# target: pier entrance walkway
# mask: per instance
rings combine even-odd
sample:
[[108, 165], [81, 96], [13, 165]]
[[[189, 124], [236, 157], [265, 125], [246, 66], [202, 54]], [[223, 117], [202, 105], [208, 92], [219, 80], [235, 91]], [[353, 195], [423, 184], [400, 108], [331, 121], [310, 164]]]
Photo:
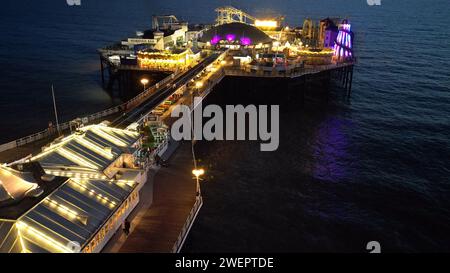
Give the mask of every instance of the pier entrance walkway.
[[104, 250], [104, 252], [118, 252], [131, 253], [135, 252], [154, 253], [166, 253], [171, 252], [196, 201], [196, 184], [191, 175], [192, 169], [192, 158], [190, 148], [190, 143], [186, 142], [180, 144], [176, 152], [169, 161], [170, 167], [161, 167], [153, 177], [149, 177], [148, 183], [153, 183], [153, 192], [146, 191], [144, 186], [140, 199], [143, 204], [147, 203], [146, 199], [151, 198], [150, 194], [153, 194], [153, 202], [151, 206], [142, 206], [137, 208], [136, 214], [135, 218], [131, 220], [131, 231], [128, 236], [124, 235], [122, 230], [119, 230], [116, 235], [110, 242]]

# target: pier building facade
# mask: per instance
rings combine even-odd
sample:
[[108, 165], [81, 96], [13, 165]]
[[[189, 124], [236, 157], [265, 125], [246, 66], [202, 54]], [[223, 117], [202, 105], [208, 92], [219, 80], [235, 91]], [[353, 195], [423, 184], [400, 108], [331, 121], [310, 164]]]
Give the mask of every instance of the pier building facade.
[[194, 62], [199, 60], [200, 56], [199, 51], [193, 52], [192, 48], [180, 48], [172, 50], [158, 51], [149, 50], [139, 51], [137, 54], [138, 61], [138, 65], [142, 68], [158, 71], [174, 71], [178, 69], [184, 70]]
[[224, 24], [216, 26], [206, 31], [198, 40], [199, 46], [207, 48], [221, 48], [240, 49], [241, 47], [246, 48], [270, 48], [273, 40], [261, 30], [251, 25], [234, 22], [235, 23]]

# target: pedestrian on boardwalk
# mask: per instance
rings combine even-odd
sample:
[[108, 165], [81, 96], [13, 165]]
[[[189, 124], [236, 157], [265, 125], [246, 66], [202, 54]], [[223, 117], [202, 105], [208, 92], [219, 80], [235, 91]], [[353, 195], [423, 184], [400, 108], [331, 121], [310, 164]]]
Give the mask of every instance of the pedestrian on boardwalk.
[[124, 233], [128, 236], [130, 231], [130, 226], [131, 226], [129, 221], [128, 220], [127, 218], [124, 223], [124, 227], [123, 229]]

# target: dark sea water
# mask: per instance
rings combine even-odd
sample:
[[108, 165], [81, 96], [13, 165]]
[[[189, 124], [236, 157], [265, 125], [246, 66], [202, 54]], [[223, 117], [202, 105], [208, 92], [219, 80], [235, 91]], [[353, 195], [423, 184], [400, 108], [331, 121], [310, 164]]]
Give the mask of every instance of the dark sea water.
[[[446, 0], [382, 0], [382, 6], [369, 6], [365, 0], [216, 1], [82, 0], [82, 7], [68, 7], [64, 0], [7, 0], [1, 2], [0, 17], [0, 138], [2, 142], [43, 129], [53, 117], [50, 84], [55, 84], [59, 109], [63, 120], [107, 108], [117, 103], [100, 86], [99, 63], [95, 49], [150, 26], [152, 14], [174, 14], [192, 23], [213, 22], [215, 6], [233, 4], [256, 15], [283, 14], [291, 25], [300, 25], [305, 17], [349, 16], [356, 34], [358, 64], [355, 70], [351, 100], [346, 101], [336, 89], [330, 102], [312, 101], [301, 106], [283, 95], [276, 101], [281, 106], [280, 149], [271, 153], [259, 153], [259, 144], [254, 142], [200, 142], [196, 149], [208, 174], [202, 186], [205, 203], [185, 245], [184, 252], [227, 251], [364, 251], [367, 241], [380, 241], [383, 251], [450, 251], [450, 41], [450, 2]], [[276, 93], [283, 94], [284, 86], [255, 84], [242, 81], [225, 80], [209, 100], [212, 104], [265, 103]]]

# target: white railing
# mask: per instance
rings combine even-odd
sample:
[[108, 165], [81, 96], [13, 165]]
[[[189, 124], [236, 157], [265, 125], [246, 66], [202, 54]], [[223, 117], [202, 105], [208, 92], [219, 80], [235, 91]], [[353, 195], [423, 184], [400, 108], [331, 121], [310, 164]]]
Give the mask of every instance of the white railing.
[[148, 174], [149, 167], [145, 166], [143, 170], [140, 172], [138, 176], [136, 176], [135, 181], [136, 182], [138, 183], [138, 189], [136, 190], [140, 191], [147, 181], [148, 177], [147, 178]]
[[159, 144], [157, 148], [152, 151], [151, 156], [153, 158], [168, 147], [168, 143], [169, 137], [167, 136], [164, 141]]
[[172, 248], [172, 253], [179, 253], [192, 226], [196, 218], [198, 213], [203, 205], [203, 201], [201, 196], [197, 196], [193, 207], [190, 212], [182, 229], [177, 239]]
[[0, 152], [2, 152], [7, 150], [12, 149], [17, 147], [16, 142], [17, 141], [10, 141], [12, 142], [5, 143], [1, 145], [0, 146]]
[[347, 66], [353, 65], [353, 63], [336, 63], [338, 64], [320, 65], [303, 65], [305, 66], [293, 65], [284, 67], [271, 67], [255, 66], [247, 65], [240, 67], [229, 67], [225, 68], [226, 76], [237, 76], [260, 77], [269, 77], [267, 78], [276, 77], [287, 77], [294, 78], [309, 74], [314, 74], [329, 70], [335, 69]]
[[[22, 146], [29, 143], [44, 139], [57, 133], [57, 128], [48, 128], [44, 130], [34, 134], [13, 141], [17, 145], [13, 146], [6, 146], [10, 149]], [[81, 118], [82, 121], [88, 123], [121, 111], [123, 105], [119, 105], [112, 108], [107, 109], [97, 113], [92, 114], [88, 116]], [[60, 130], [65, 130], [70, 128], [70, 122], [66, 122], [61, 124], [60, 125]], [[4, 150], [0, 149], [0, 152], [8, 149]], [[0, 147], [2, 147], [5, 145], [1, 145]]]
[[216, 74], [212, 75], [208, 80], [210, 81], [206, 84], [206, 86], [202, 91], [201, 89], [201, 94], [198, 95], [200, 95], [204, 98], [208, 95], [213, 88], [227, 75], [223, 69], [219, 69], [221, 70]]

